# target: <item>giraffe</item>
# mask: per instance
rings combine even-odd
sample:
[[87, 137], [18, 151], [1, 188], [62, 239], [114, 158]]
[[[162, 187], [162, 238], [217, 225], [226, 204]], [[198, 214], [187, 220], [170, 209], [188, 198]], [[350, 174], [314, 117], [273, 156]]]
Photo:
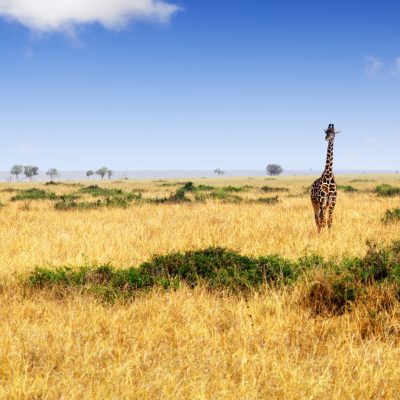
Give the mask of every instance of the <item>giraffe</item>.
[[325, 140], [328, 141], [328, 145], [326, 163], [325, 169], [320, 178], [317, 179], [313, 184], [311, 188], [311, 199], [314, 210], [315, 220], [319, 234], [321, 230], [326, 224], [326, 212], [328, 209], [328, 219], [327, 224], [330, 231], [333, 219], [333, 211], [336, 203], [337, 189], [333, 172], [333, 148], [335, 136], [339, 131], [335, 131], [334, 124], [329, 124], [328, 129], [324, 130], [326, 135]]

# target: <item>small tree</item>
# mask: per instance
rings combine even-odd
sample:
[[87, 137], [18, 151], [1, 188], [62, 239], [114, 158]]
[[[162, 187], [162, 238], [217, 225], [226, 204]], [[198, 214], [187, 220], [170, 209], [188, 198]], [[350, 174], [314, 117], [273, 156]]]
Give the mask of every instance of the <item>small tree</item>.
[[19, 180], [19, 175], [23, 173], [24, 169], [23, 165], [14, 165], [11, 169], [10, 173], [12, 174], [10, 175], [15, 175], [16, 179]]
[[51, 180], [52, 183], [53, 181], [53, 177], [57, 177], [61, 175], [60, 174], [56, 168], [50, 168], [46, 173], [46, 175], [50, 176]]
[[221, 168], [217, 168], [214, 170], [214, 174], [215, 172], [219, 177], [219, 175], [223, 175], [225, 173]]
[[110, 180], [112, 175], [113, 175], [113, 171], [109, 169], [108, 169], [106, 174], [107, 174], [109, 180]]
[[89, 180], [90, 176], [94, 175], [94, 171], [92, 170], [88, 170], [87, 172], [86, 170], [86, 175], [88, 178]]
[[272, 176], [279, 175], [283, 172], [283, 169], [280, 165], [276, 164], [269, 164], [266, 168], [266, 170], [267, 174]]
[[31, 181], [33, 177], [39, 174], [39, 167], [30, 165], [26, 166], [24, 166], [24, 172], [23, 172], [26, 178], [29, 178]]
[[103, 167], [99, 169], [95, 172], [99, 177], [100, 175], [102, 180], [107, 173], [108, 169], [107, 167]]

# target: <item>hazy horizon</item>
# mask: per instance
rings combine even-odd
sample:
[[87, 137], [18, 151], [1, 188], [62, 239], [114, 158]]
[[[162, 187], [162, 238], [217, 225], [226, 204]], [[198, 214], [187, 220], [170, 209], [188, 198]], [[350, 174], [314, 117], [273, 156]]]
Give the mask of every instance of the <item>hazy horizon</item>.
[[[224, 178], [246, 177], [251, 178], [263, 177], [268, 178], [265, 170], [223, 170], [224, 174], [219, 176], [211, 170], [128, 170], [114, 171], [111, 180], [119, 180], [128, 179], [132, 180], [161, 179], [175, 179]], [[53, 178], [56, 181], [63, 181], [102, 180], [100, 176], [94, 175], [89, 178], [86, 175], [86, 171], [82, 170], [68, 170], [66, 171], [59, 171], [61, 176]], [[392, 170], [337, 170], [334, 175], [359, 175], [394, 174], [399, 172]], [[286, 170], [279, 176], [319, 176], [323, 170]], [[7, 171], [0, 171], [0, 182], [9, 182], [11, 177], [11, 182], [30, 182], [30, 180], [21, 175], [18, 180]], [[40, 171], [38, 175], [31, 180], [38, 182], [49, 181], [50, 177], [46, 175], [46, 171]], [[104, 177], [103, 181], [109, 181], [108, 177]]]

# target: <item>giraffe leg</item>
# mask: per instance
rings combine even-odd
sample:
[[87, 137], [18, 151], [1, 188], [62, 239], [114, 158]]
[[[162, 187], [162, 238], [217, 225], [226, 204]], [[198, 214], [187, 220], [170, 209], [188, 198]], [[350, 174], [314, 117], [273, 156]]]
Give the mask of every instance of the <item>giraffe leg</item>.
[[325, 227], [326, 223], [326, 209], [327, 203], [326, 199], [323, 199], [320, 204], [319, 207], [319, 227], [320, 225], [319, 233], [321, 229]]
[[335, 201], [331, 201], [333, 202], [330, 202], [328, 210], [328, 226], [329, 230], [331, 229], [333, 221], [333, 213], [335, 205]]
[[320, 229], [319, 212], [319, 205], [315, 202], [313, 201], [312, 203], [314, 211], [315, 222], [317, 227], [318, 232], [319, 234]]

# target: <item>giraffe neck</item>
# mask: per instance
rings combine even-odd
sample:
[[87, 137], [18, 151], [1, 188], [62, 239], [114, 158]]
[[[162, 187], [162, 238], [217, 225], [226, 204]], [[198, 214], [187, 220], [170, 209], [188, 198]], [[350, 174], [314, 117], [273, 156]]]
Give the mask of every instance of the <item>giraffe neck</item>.
[[333, 175], [333, 152], [334, 138], [331, 138], [328, 143], [327, 155], [326, 162], [325, 170], [323, 175], [329, 177]]

